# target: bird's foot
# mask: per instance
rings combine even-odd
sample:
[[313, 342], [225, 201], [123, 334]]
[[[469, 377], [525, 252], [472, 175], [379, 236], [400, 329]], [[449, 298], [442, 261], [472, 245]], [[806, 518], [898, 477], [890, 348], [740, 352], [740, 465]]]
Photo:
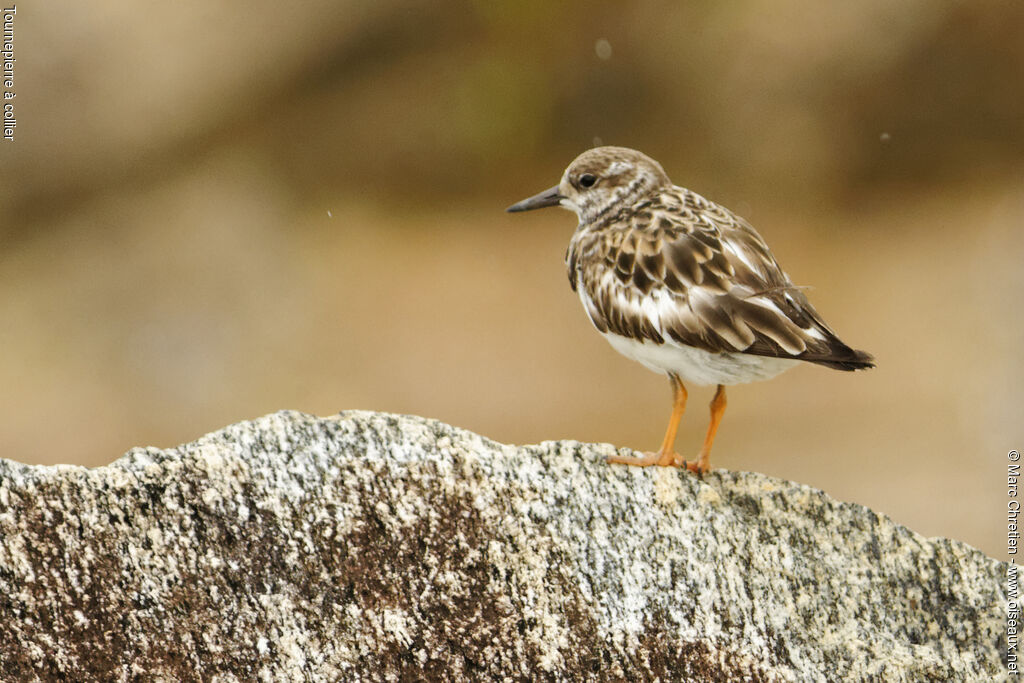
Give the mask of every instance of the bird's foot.
[[689, 467], [684, 459], [680, 456], [672, 452], [648, 452], [641, 456], [637, 457], [616, 455], [607, 457], [607, 462], [611, 464], [622, 464], [641, 467], [655, 466], [672, 467]]
[[702, 476], [704, 473], [709, 472], [711, 469], [708, 456], [702, 454], [696, 462], [683, 462], [683, 467], [689, 471]]

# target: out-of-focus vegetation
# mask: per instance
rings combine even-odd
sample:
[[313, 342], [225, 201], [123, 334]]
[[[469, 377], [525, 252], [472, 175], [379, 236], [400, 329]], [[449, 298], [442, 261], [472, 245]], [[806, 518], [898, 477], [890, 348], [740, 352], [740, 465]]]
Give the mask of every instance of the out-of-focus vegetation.
[[[732, 188], [772, 187], [772, 196], [858, 199], [867, 191], [926, 191], [930, 184], [1019, 169], [1023, 151], [1024, 7], [1010, 2], [730, 3], [492, 3], [315, 3], [287, 12], [270, 3], [184, 9], [113, 3], [101, 9], [58, 2], [25, 10], [18, 18], [19, 143], [5, 152], [3, 207], [17, 217], [90, 195], [115, 182], [149, 179], [221, 146], [245, 146], [280, 174], [292, 194], [366, 193], [416, 204], [477, 198], [549, 172], [597, 140], [641, 147], [689, 176]], [[26, 229], [24, 220], [5, 224], [8, 233]], [[606, 41], [610, 54], [598, 56], [597, 41]]]
[[[316, 0], [294, 7], [262, 1], [182, 4], [49, 2], [20, 6], [15, 24], [17, 139], [0, 144], [0, 391], [0, 455], [25, 461], [99, 464], [135, 445], [173, 445], [232, 421], [286, 407], [324, 414], [350, 407], [435, 416], [509, 442], [575, 437], [651, 449], [658, 443], [670, 403], [663, 380], [618, 356], [592, 331], [566, 283], [561, 259], [574, 219], [561, 212], [509, 217], [504, 206], [553, 184], [573, 156], [597, 143], [634, 146], [659, 159], [676, 182], [694, 188], [751, 219], [845, 341], [877, 354], [879, 369], [851, 376], [810, 367], [734, 391], [716, 449], [717, 466], [775, 473], [875, 507], [922, 532], [954, 536], [1000, 554], [1003, 458], [1021, 443], [1022, 254], [1024, 246], [1024, 5], [1011, 2], [839, 2], [356, 3]], [[677, 446], [695, 452], [707, 420], [703, 394], [695, 392]]]

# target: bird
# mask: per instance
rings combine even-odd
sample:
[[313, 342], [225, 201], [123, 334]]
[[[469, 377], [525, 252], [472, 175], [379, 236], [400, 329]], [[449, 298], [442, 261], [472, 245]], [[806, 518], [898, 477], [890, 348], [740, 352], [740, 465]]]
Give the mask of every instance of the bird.
[[[602, 146], [585, 151], [567, 167], [558, 185], [506, 208], [511, 213], [558, 206], [575, 212], [579, 221], [568, 245], [565, 260], [571, 285], [591, 322], [617, 352], [669, 378], [673, 394], [672, 412], [660, 449], [640, 456], [611, 455], [607, 462], [638, 466], [680, 467], [700, 475], [710, 470], [710, 452], [725, 410], [727, 386], [769, 379], [803, 362], [847, 372], [875, 367], [873, 355], [843, 343], [780, 266], [762, 236], [742, 217], [693, 191], [673, 184], [659, 162], [628, 147]], [[710, 422], [697, 459], [688, 461], [675, 452], [676, 433], [687, 403], [687, 384], [716, 387], [710, 406]]]

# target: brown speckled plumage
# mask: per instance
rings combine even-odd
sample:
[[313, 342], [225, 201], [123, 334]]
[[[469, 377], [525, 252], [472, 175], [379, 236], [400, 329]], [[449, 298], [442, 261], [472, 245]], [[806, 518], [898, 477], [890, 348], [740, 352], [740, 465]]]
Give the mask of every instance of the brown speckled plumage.
[[[845, 345], [825, 323], [800, 289], [787, 278], [761, 237], [742, 218], [686, 189], [674, 187], [659, 192], [599, 223], [576, 232], [566, 255], [572, 289], [583, 288], [591, 303], [586, 310], [597, 330], [662, 344], [667, 336], [678, 343], [712, 352], [736, 352], [809, 361], [844, 370], [870, 366], [870, 357]], [[655, 288], [672, 299], [673, 313], [660, 316], [661, 325], [655, 325], [642, 311], [642, 300]]]

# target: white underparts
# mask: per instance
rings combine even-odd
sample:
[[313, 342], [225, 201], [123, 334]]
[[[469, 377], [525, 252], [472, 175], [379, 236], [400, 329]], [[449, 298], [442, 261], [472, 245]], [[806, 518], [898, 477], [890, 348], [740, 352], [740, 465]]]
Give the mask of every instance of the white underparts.
[[642, 342], [611, 333], [602, 333], [616, 351], [654, 371], [663, 374], [671, 373], [676, 375], [685, 383], [700, 385], [732, 385], [770, 379], [801, 362], [795, 359], [775, 358], [735, 352], [712, 353], [693, 347], [679, 345], [669, 341], [659, 344], [646, 340]]

